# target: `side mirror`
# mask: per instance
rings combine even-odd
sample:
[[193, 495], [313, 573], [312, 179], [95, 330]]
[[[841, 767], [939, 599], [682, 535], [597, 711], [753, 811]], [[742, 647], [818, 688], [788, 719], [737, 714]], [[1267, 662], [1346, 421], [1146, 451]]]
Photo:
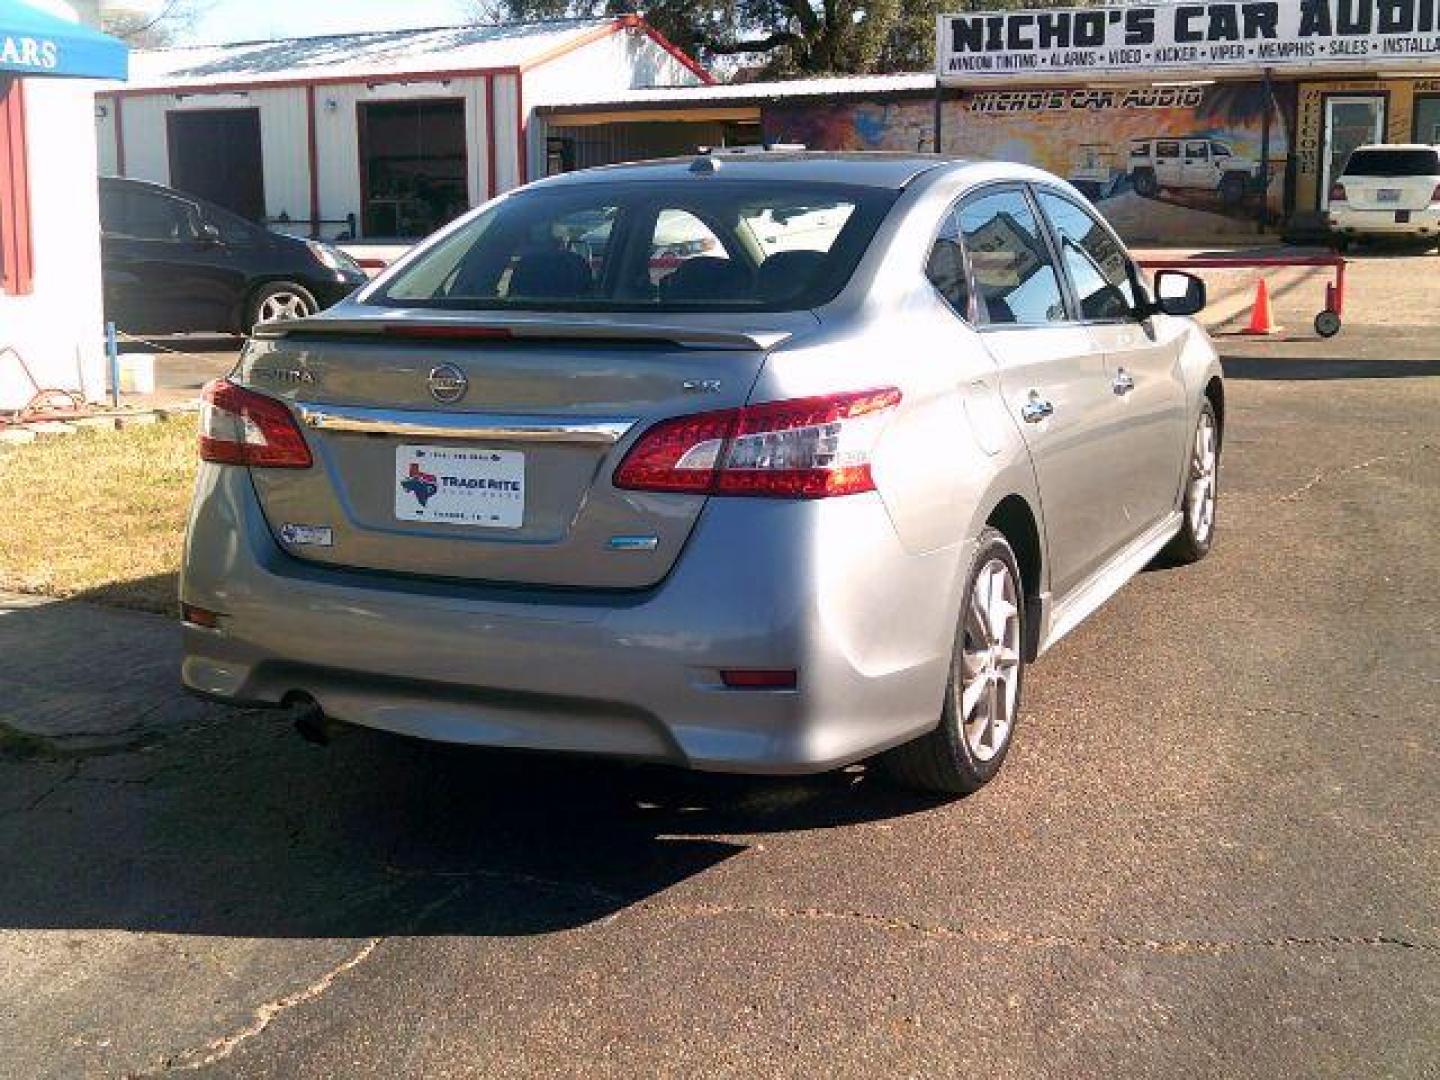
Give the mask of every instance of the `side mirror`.
[[211, 222], [202, 222], [199, 226], [199, 238], [201, 242], [210, 245], [218, 246], [224, 243], [220, 229]]
[[1207, 292], [1205, 283], [1194, 275], [1180, 270], [1166, 269], [1158, 272], [1155, 278], [1155, 299], [1153, 305], [1154, 311], [1174, 316], [1193, 316], [1202, 311], [1207, 303]]

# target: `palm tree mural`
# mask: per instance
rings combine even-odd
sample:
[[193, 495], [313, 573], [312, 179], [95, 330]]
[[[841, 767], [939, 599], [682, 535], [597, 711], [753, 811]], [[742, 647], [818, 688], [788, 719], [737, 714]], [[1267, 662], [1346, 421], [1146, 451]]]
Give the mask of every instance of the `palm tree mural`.
[[[1253, 82], [1222, 84], [1210, 87], [1196, 113], [1197, 120], [1210, 123], [1212, 132], [1239, 129], [1258, 129], [1263, 125], [1267, 104], [1264, 84]], [[1272, 85], [1271, 94], [1271, 129], [1272, 151], [1288, 146], [1289, 136], [1285, 121], [1287, 116], [1293, 115], [1297, 97], [1295, 84]]]

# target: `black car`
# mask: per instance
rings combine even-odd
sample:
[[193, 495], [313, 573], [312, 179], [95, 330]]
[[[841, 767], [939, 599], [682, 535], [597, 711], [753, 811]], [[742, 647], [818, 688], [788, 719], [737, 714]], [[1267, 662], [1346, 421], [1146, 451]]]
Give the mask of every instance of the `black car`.
[[156, 184], [108, 176], [100, 180], [105, 316], [127, 334], [160, 334], [201, 331], [245, 334], [256, 324], [310, 315], [338, 302], [369, 279], [353, 258], [329, 245], [273, 232], [212, 204]]

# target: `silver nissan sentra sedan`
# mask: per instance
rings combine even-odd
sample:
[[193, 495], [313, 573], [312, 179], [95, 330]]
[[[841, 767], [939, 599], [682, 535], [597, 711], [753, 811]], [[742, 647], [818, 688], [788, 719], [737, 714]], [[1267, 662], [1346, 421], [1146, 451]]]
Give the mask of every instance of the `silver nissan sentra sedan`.
[[316, 317], [260, 328], [231, 375], [207, 388], [183, 579], [185, 685], [227, 703], [298, 706], [332, 719], [440, 741], [657, 760], [707, 770], [789, 774], [827, 770], [876, 755], [902, 782], [943, 792], [971, 792], [997, 774], [1013, 737], [1026, 667], [1157, 557], [1177, 564], [1202, 558], [1212, 544], [1225, 391], [1213, 345], [1189, 318], [1206, 302], [1201, 281], [1164, 271], [1151, 294], [1118, 238], [1075, 189], [1035, 168], [925, 156], [754, 151], [597, 169], [544, 180], [487, 204], [436, 235], [351, 299]]

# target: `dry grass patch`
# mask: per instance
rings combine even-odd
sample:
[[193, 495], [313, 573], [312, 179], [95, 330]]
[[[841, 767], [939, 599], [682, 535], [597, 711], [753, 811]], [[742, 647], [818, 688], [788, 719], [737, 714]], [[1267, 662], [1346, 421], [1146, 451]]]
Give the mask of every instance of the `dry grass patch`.
[[58, 597], [77, 597], [168, 614], [174, 611], [184, 526], [196, 471], [195, 420], [187, 418], [114, 432], [87, 431], [0, 452], [0, 588]]

